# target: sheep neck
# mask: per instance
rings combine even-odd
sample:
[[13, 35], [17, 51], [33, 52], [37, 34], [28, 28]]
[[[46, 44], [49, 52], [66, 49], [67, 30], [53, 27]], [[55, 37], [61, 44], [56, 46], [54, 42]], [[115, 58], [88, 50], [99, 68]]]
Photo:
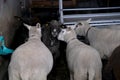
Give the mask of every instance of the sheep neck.
[[67, 42], [68, 44], [72, 41], [77, 39], [78, 38], [73, 38], [71, 39]]
[[40, 37], [36, 36], [31, 36], [31, 38], [30, 36], [28, 40], [35, 40], [33, 39], [41, 40]]
[[89, 30], [93, 27], [89, 27], [86, 32], [85, 38], [86, 37], [87, 39], [88, 35]]

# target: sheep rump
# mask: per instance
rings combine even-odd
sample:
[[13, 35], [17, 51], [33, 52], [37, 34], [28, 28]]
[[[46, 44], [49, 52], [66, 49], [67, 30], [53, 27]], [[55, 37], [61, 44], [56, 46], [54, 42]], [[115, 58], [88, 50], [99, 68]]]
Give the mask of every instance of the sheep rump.
[[[64, 37], [64, 41], [67, 42], [67, 46], [66, 53], [67, 61], [70, 72], [70, 79], [73, 80], [88, 80], [86, 79], [91, 80], [101, 80], [101, 73], [102, 65], [99, 53], [93, 48], [79, 41], [76, 37], [75, 32], [68, 32], [68, 35], [66, 32], [65, 36], [62, 37]], [[62, 34], [62, 30], [61, 33], [60, 33], [58, 38], [60, 41], [60, 35]], [[62, 38], [61, 39], [62, 41]]]
[[[47, 80], [47, 76], [50, 71], [51, 71], [53, 64], [53, 58], [51, 53], [48, 49], [42, 42], [40, 39], [41, 35], [42, 34], [37, 34], [40, 33], [35, 31], [37, 30], [31, 29], [29, 31], [29, 36], [30, 36], [27, 42], [23, 44], [17, 48], [16, 49], [13, 54], [11, 58], [11, 61], [9, 65], [9, 80]], [[40, 26], [35, 26], [38, 27]], [[39, 30], [41, 29], [36, 29]]]

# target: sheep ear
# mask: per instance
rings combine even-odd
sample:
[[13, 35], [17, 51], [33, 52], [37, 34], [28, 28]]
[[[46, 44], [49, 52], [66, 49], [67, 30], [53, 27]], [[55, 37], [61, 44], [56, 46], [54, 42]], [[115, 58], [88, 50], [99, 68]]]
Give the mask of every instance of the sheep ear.
[[28, 30], [30, 30], [31, 26], [27, 24], [23, 23], [24, 26], [27, 27]]
[[81, 21], [79, 21], [74, 24], [75, 26], [76, 27], [79, 23]]
[[40, 28], [41, 26], [40, 22], [39, 24], [38, 22], [36, 25], [37, 28]]
[[90, 23], [91, 22], [91, 18], [89, 18], [86, 22]]
[[79, 25], [83, 25], [84, 24], [80, 21], [79, 21], [75, 23], [74, 26], [74, 31]]
[[62, 24], [61, 23], [60, 28], [66, 29], [64, 28], [67, 28], [67, 26]]

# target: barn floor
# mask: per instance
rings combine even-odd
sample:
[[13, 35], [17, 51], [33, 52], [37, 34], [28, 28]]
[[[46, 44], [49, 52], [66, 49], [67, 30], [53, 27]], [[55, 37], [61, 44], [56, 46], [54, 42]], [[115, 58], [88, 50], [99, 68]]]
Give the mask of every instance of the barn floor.
[[60, 56], [54, 63], [54, 64], [53, 68], [51, 72], [48, 76], [48, 80], [70, 80], [69, 77], [69, 72], [66, 60], [66, 56], [65, 51], [66, 47], [66, 43], [62, 42], [60, 42]]
[[48, 80], [69, 80], [69, 73], [68, 68], [66, 64], [66, 60], [65, 62], [61, 57], [60, 61], [56, 62], [56, 63], [53, 68], [51, 72], [48, 76]]

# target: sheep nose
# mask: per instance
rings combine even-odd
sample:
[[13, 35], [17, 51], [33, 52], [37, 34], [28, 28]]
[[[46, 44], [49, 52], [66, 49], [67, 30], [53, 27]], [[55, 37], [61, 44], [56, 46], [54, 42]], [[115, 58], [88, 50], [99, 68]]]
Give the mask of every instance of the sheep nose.
[[58, 34], [57, 30], [55, 28], [52, 32], [53, 37], [56, 37]]

